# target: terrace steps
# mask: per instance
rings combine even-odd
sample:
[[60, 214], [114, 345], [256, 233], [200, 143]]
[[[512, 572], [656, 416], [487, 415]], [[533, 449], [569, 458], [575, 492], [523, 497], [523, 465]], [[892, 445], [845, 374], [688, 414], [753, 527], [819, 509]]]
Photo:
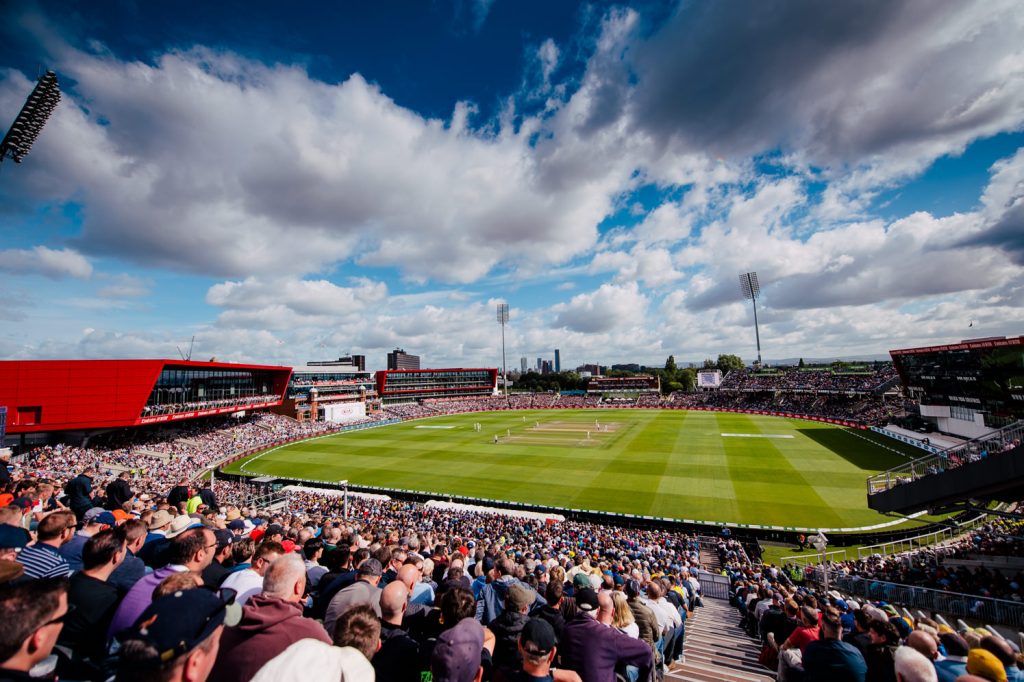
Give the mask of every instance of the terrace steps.
[[747, 636], [737, 624], [738, 612], [726, 602], [712, 599], [704, 599], [704, 607], [696, 609], [686, 625], [686, 637], [684, 647], [685, 663], [673, 663], [665, 677], [666, 682], [774, 682], [776, 675], [756, 662], [761, 648], [759, 643]]

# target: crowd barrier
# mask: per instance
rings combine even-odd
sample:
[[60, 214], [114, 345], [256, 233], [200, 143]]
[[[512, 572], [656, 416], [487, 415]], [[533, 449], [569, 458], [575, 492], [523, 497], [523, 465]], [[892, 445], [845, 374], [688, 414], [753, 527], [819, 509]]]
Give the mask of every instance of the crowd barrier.
[[[830, 587], [855, 598], [876, 601], [884, 601], [905, 607], [962, 618], [976, 619], [984, 623], [1002, 624], [1018, 629], [1024, 628], [1024, 603], [932, 589], [847, 576], [836, 572], [830, 572]], [[820, 578], [820, 570], [815, 574]]]

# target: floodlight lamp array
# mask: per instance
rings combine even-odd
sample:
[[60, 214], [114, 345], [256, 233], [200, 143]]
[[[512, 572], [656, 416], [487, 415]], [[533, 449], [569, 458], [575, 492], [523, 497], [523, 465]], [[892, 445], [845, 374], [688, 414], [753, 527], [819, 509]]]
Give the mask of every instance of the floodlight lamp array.
[[497, 321], [501, 324], [506, 324], [509, 320], [509, 307], [507, 303], [498, 303], [497, 306]]
[[46, 122], [59, 102], [61, 97], [57, 75], [52, 71], [47, 71], [39, 80], [0, 145], [0, 162], [9, 157], [19, 164], [28, 153]]
[[739, 275], [739, 278], [742, 292], [745, 299], [755, 299], [758, 295], [760, 291], [759, 286], [758, 277], [756, 272], [750, 272]]

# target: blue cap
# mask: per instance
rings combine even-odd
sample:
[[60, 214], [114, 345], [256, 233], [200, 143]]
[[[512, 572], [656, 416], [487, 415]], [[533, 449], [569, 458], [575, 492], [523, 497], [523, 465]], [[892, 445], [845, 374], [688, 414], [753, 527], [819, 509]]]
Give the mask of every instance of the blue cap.
[[133, 627], [121, 632], [117, 638], [123, 643], [130, 641], [141, 641], [150, 646], [151, 655], [123, 656], [120, 663], [123, 669], [160, 667], [187, 653], [204, 641], [222, 624], [236, 625], [241, 617], [241, 606], [234, 602], [234, 591], [226, 591], [224, 596], [204, 588], [196, 588], [176, 592], [153, 601], [138, 618]]
[[7, 524], [0, 524], [0, 549], [7, 549], [14, 548], [19, 549], [25, 547], [29, 541], [29, 533], [24, 529], [20, 527]]
[[92, 523], [102, 524], [110, 526], [117, 526], [117, 519], [112, 513], [108, 511], [104, 511], [95, 517]]

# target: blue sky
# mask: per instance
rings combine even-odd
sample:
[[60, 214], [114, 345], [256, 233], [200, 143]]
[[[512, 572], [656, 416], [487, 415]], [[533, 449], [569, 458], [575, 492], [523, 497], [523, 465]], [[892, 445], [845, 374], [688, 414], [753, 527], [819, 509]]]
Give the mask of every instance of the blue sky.
[[42, 67], [58, 72], [65, 97], [24, 163], [0, 165], [0, 358], [172, 357], [195, 336], [194, 358], [299, 364], [355, 351], [377, 368], [395, 345], [420, 354], [428, 366], [494, 365], [501, 360], [494, 304], [507, 300], [513, 313], [505, 335], [510, 367], [561, 348], [563, 364], [689, 361], [728, 352], [754, 358], [752, 315], [738, 293], [737, 274], [756, 269], [763, 287], [759, 313], [765, 358], [864, 356], [906, 346], [1024, 332], [1024, 55], [1018, 50], [1024, 12], [1015, 2], [721, 3], [554, 3], [463, 0], [425, 3], [323, 3], [300, 12], [276, 3], [8, 2], [0, 28], [0, 125], [9, 126]]

